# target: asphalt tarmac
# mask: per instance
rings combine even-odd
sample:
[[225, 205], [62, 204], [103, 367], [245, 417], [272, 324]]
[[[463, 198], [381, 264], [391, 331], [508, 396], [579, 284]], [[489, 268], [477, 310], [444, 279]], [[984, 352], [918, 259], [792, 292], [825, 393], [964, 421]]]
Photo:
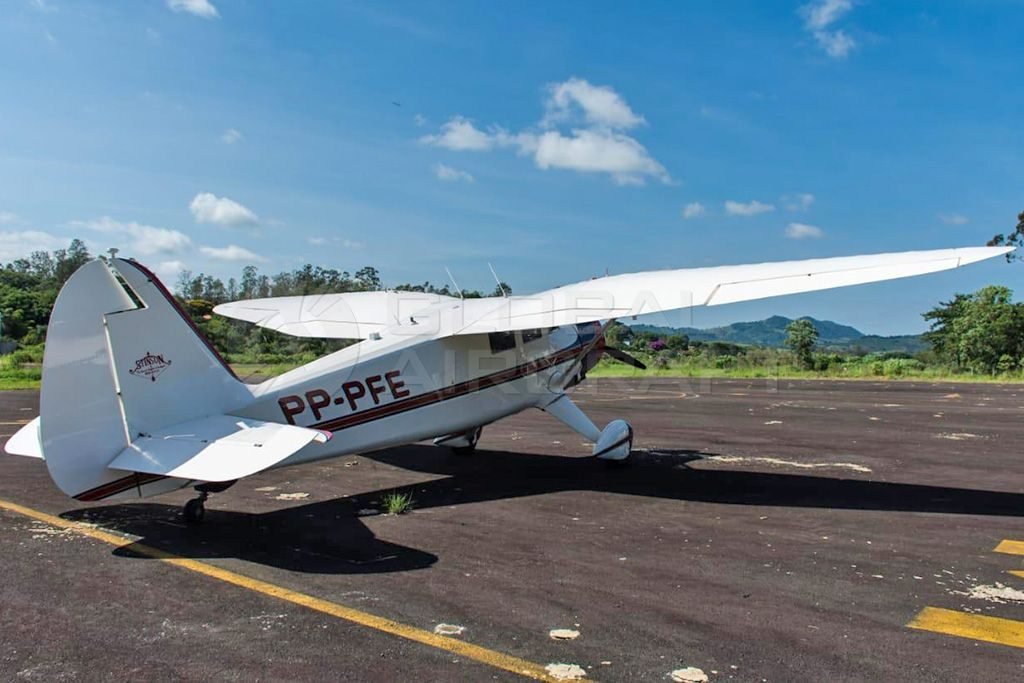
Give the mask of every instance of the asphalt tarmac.
[[[55, 489], [41, 460], [0, 456], [0, 680], [332, 680], [389, 681], [520, 680], [516, 666], [535, 678], [584, 672], [589, 680], [670, 681], [670, 672], [693, 666], [713, 681], [1024, 681], [1024, 386], [903, 383], [591, 379], [574, 394], [578, 404], [600, 425], [622, 416], [637, 433], [631, 465], [613, 468], [589, 458], [583, 440], [546, 414], [528, 412], [486, 427], [478, 452], [466, 458], [429, 445], [416, 445], [265, 473], [210, 497], [205, 524], [189, 528], [180, 517], [188, 491], [130, 504], [80, 504]], [[37, 412], [36, 392], [0, 392], [0, 434], [8, 436]], [[416, 510], [400, 516], [377, 515], [388, 492], [411, 492]], [[439, 623], [462, 627], [460, 635], [430, 640]], [[553, 640], [551, 629], [579, 631], [575, 639]]]

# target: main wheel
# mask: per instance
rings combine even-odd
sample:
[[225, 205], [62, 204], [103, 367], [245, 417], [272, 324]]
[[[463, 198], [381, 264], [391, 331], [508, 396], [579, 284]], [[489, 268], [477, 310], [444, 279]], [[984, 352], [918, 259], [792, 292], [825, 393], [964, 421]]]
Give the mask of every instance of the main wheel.
[[184, 507], [183, 512], [186, 523], [191, 524], [199, 524], [204, 520], [205, 514], [205, 510], [204, 501], [200, 498], [196, 498], [188, 501]]
[[609, 463], [621, 465], [627, 462], [631, 454], [634, 435], [632, 428], [625, 420], [613, 420], [602, 431], [593, 450], [594, 456]]
[[461, 456], [467, 456], [472, 455], [475, 451], [482, 432], [482, 427], [478, 427], [473, 430], [468, 431], [465, 436], [468, 442], [466, 446], [451, 447], [451, 451], [455, 454]]

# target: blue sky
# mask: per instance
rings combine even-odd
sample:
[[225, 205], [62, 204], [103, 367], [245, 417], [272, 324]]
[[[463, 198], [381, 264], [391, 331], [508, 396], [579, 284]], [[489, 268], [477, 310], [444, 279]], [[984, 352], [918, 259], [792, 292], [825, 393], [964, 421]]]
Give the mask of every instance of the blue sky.
[[[485, 3], [266, 2], [251, 0], [139, 0], [131, 2], [3, 0], [0, 11], [0, 262], [80, 236], [94, 249], [115, 246], [158, 269], [172, 284], [180, 267], [227, 277], [251, 261], [268, 273], [312, 263], [353, 271], [367, 264], [380, 269], [386, 283], [446, 281], [446, 265], [464, 287], [491, 288], [488, 261], [521, 294], [605, 273], [982, 244], [996, 232], [1011, 231], [1024, 204], [1024, 42], [1024, 2], [1005, 0], [902, 2], [823, 0], [811, 2]], [[995, 262], [922, 278], [669, 315], [667, 322], [705, 326], [777, 313], [828, 318], [885, 334], [922, 331], [920, 312], [955, 293], [998, 281], [1024, 293], [1024, 265]]]

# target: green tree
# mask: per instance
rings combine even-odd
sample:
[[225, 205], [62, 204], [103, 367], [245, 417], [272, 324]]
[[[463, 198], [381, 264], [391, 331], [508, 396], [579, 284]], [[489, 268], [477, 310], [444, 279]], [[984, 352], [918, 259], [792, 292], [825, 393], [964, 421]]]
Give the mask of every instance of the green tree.
[[510, 286], [502, 281], [497, 283], [495, 289], [489, 294], [486, 296], [495, 297], [511, 296], [512, 290]]
[[360, 290], [367, 291], [376, 291], [382, 289], [381, 281], [378, 270], [370, 266], [366, 266], [357, 271], [354, 276], [356, 282]]
[[799, 364], [806, 369], [813, 369], [813, 351], [819, 337], [819, 333], [811, 321], [807, 319], [799, 319], [791, 322], [786, 328], [787, 337], [784, 344], [793, 352]]
[[[1008, 234], [996, 234], [988, 243], [989, 246], [1008, 246], [1019, 247], [1024, 246], [1024, 210], [1018, 214], [1018, 221], [1014, 230]], [[1024, 258], [1019, 254], [1010, 252], [1006, 257], [1008, 261], [1018, 260]]]
[[926, 341], [930, 343], [935, 354], [941, 359], [959, 368], [963, 366], [960, 348], [960, 341], [957, 328], [953, 323], [964, 315], [966, 310], [971, 304], [971, 296], [957, 293], [952, 300], [945, 302], [940, 302], [939, 306], [923, 314], [924, 318], [930, 322], [930, 330], [923, 335]]
[[690, 341], [688, 335], [684, 334], [673, 334], [667, 336], [665, 340], [668, 349], [676, 351], [684, 351], [688, 349], [690, 345]]
[[615, 347], [620, 346], [629, 342], [633, 336], [632, 330], [627, 326], [614, 319], [608, 326], [605, 331], [605, 338], [607, 345]]
[[92, 258], [83, 242], [78, 239], [73, 239], [68, 248], [55, 251], [53, 257], [53, 277], [56, 281], [57, 288], [61, 287], [77, 269], [86, 263]]
[[925, 318], [931, 321], [931, 329], [926, 335], [938, 355], [960, 367], [976, 372], [995, 374], [1018, 366], [1024, 354], [1024, 304], [1012, 302], [1012, 290], [1002, 286], [988, 286], [971, 295], [960, 295], [925, 314]]

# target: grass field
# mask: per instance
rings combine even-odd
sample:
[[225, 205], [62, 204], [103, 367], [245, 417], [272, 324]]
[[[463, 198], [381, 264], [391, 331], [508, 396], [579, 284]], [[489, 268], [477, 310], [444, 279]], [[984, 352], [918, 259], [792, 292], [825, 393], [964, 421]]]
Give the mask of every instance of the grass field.
[[[605, 359], [587, 373], [589, 377], [643, 378], [657, 377], [758, 379], [766, 378], [787, 379], [880, 380], [971, 382], [978, 383], [1024, 383], [1024, 379], [1017, 373], [997, 376], [952, 372], [947, 369], [927, 367], [919, 370], [905, 370], [877, 373], [869, 366], [834, 367], [826, 371], [805, 370], [789, 365], [754, 367], [731, 367], [721, 368], [699, 363], [673, 363], [665, 367], [650, 367], [646, 370], [639, 370], [623, 364]], [[41, 365], [37, 363], [15, 363], [5, 359], [0, 360], [0, 390], [39, 389], [41, 377]], [[297, 363], [272, 364], [240, 363], [231, 365], [237, 375], [245, 381], [258, 381], [282, 374], [301, 365]]]
[[985, 383], [1024, 383], [1024, 378], [1017, 374], [995, 376], [955, 372], [942, 368], [927, 368], [917, 371], [883, 372], [878, 374], [862, 368], [846, 369], [831, 369], [827, 371], [807, 370], [791, 366], [722, 368], [696, 364], [675, 364], [662, 368], [649, 367], [644, 371], [619, 363], [603, 360], [589, 372], [588, 377], [677, 377], [751, 379], [771, 378], [782, 379], [805, 379], [919, 381], [939, 381]]
[[12, 369], [0, 369], [0, 390], [38, 389], [40, 385], [41, 375], [41, 368], [14, 368]]

